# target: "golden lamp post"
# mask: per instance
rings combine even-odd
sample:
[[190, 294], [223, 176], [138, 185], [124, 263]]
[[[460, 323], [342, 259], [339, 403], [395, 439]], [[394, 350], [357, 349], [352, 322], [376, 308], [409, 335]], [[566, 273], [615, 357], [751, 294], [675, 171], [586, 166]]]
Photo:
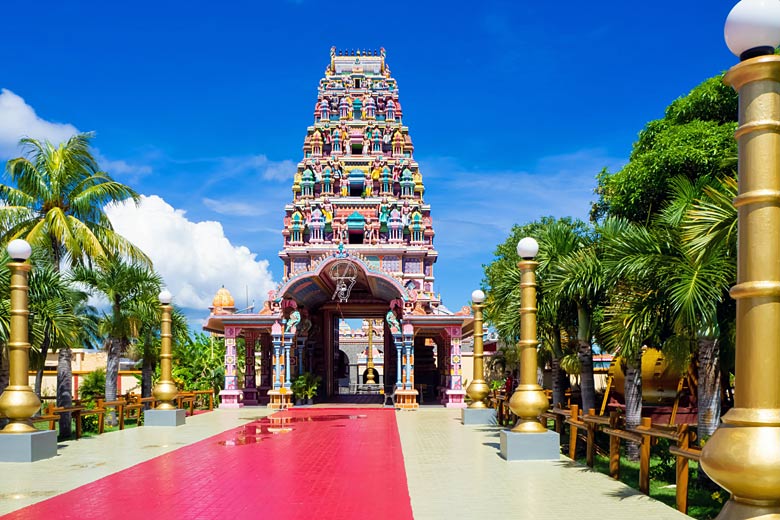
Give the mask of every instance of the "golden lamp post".
[[724, 30], [727, 46], [742, 60], [727, 72], [724, 81], [739, 92], [739, 123], [735, 135], [738, 142], [738, 174], [739, 194], [733, 201], [738, 213], [738, 232], [737, 283], [730, 291], [736, 302], [736, 343], [734, 407], [722, 417], [722, 423], [702, 449], [701, 466], [712, 479], [732, 494], [717, 519], [780, 519], [780, 56], [774, 55], [774, 50], [780, 43], [780, 3], [776, 0], [742, 0], [731, 10]]
[[374, 321], [372, 318], [371, 320], [367, 320], [368, 324], [368, 337], [367, 360], [367, 368], [366, 372], [367, 376], [366, 380], [366, 384], [376, 384], [374, 373], [373, 346], [373, 335]]
[[549, 403], [542, 389], [537, 382], [537, 306], [535, 269], [539, 264], [533, 260], [537, 253], [539, 248], [537, 241], [527, 236], [518, 242], [517, 251], [521, 261], [517, 263], [521, 273], [520, 285], [521, 289], [521, 339], [519, 343], [520, 349], [520, 378], [519, 383], [509, 402], [510, 409], [519, 418], [512, 432], [519, 433], [542, 433], [548, 431], [539, 421], [540, 414], [547, 410]]
[[177, 398], [178, 390], [172, 378], [171, 318], [172, 308], [171, 304], [172, 296], [169, 291], [163, 290], [159, 295], [159, 300], [161, 304], [162, 317], [161, 320], [161, 332], [160, 379], [154, 388], [153, 393], [155, 397], [159, 402], [155, 410], [175, 410], [176, 406], [172, 403]]
[[1, 433], [29, 433], [39, 431], [32, 425], [31, 418], [40, 408], [41, 402], [30, 386], [28, 374], [30, 345], [28, 341], [28, 276], [31, 266], [26, 261], [31, 254], [31, 247], [26, 241], [18, 239], [10, 242], [7, 249], [12, 261], [7, 264], [10, 270], [10, 340], [8, 344], [10, 377], [8, 386], [0, 397], [0, 412], [10, 420]]
[[483, 409], [487, 407], [484, 401], [489, 393], [489, 388], [484, 379], [483, 325], [483, 303], [485, 299], [485, 295], [482, 290], [476, 289], [471, 295], [473, 304], [474, 320], [473, 339], [474, 337], [473, 350], [473, 375], [472, 380], [467, 389], [467, 393], [471, 400], [470, 409]]

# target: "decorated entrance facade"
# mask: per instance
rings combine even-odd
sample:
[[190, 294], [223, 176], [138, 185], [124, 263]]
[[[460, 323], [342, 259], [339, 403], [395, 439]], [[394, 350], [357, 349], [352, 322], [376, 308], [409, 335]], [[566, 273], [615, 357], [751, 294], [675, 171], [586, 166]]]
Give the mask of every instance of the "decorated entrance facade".
[[[279, 255], [284, 264], [283, 280], [258, 312], [237, 312], [228, 291], [222, 288], [215, 298], [205, 329], [225, 336], [225, 388], [221, 394], [223, 407], [263, 404], [276, 408], [290, 407], [292, 381], [307, 372], [323, 378], [319, 398], [329, 399], [341, 393], [346, 353], [338, 347], [342, 320], [367, 319], [372, 332], [377, 326], [384, 366], [381, 380], [367, 379], [386, 393], [392, 393], [397, 408], [412, 409], [435, 398], [445, 406], [464, 407], [460, 344], [463, 323], [471, 318], [467, 306], [455, 313], [448, 310], [434, 291], [434, 265], [439, 255], [434, 248], [430, 205], [423, 200], [425, 189], [407, 126], [403, 125], [397, 85], [385, 62], [385, 52], [338, 52], [333, 47], [325, 76], [320, 80], [313, 124], [307, 129], [302, 160], [293, 173], [292, 200], [285, 208], [282, 249]], [[238, 380], [237, 338], [243, 338], [243, 381]]]

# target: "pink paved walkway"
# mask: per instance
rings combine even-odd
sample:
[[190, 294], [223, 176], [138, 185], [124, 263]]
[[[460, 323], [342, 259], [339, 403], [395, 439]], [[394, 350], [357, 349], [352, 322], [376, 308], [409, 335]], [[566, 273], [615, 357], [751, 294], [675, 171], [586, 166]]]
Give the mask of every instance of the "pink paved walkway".
[[52, 518], [63, 519], [117, 519], [150, 520], [158, 518], [181, 519], [339, 519], [412, 520], [412, 514], [403, 459], [394, 410], [370, 409], [296, 409], [271, 416], [174, 451], [63, 494], [4, 516], [8, 520]]

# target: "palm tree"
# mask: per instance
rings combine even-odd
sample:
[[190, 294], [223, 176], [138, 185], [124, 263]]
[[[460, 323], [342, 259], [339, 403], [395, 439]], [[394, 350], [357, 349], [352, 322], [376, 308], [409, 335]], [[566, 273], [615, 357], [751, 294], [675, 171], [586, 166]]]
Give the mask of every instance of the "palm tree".
[[691, 259], [691, 267], [686, 274], [687, 284], [681, 284], [674, 293], [680, 316], [680, 326], [696, 338], [696, 352], [698, 364], [698, 432], [700, 440], [706, 440], [715, 430], [720, 422], [721, 400], [721, 369], [720, 356], [724, 348], [733, 347], [731, 331], [735, 328], [734, 302], [727, 296], [728, 287], [736, 282], [736, 210], [732, 202], [737, 194], [737, 184], [735, 176], [707, 181], [688, 205], [680, 222], [687, 253]]
[[112, 312], [104, 316], [100, 327], [106, 338], [104, 344], [107, 354], [106, 383], [105, 394], [106, 400], [115, 400], [120, 357], [129, 345], [131, 338], [137, 338], [143, 325], [144, 320], [148, 321], [154, 318], [154, 323], [159, 322], [159, 307], [158, 296], [162, 281], [160, 276], [146, 266], [138, 263], [128, 263], [118, 259], [107, 261], [100, 261], [91, 269], [84, 266], [78, 266], [73, 270], [72, 277], [74, 281], [84, 284], [90, 292], [102, 295], [108, 300]]
[[[5, 172], [15, 186], [0, 183], [0, 242], [5, 243], [16, 238], [24, 238], [36, 249], [49, 251], [54, 269], [59, 269], [63, 261], [75, 266], [86, 262], [122, 255], [150, 265], [148, 257], [131, 243], [115, 232], [105, 212], [106, 205], [129, 199], [139, 202], [139, 195], [130, 188], [114, 180], [105, 172], [101, 171], [89, 148], [92, 133], [82, 133], [57, 146], [47, 141], [26, 138], [19, 141], [26, 151], [26, 156], [9, 160]], [[57, 406], [70, 406], [72, 402], [71, 352], [69, 348], [60, 348], [59, 353]], [[68, 436], [71, 431], [69, 414], [63, 414], [60, 421], [60, 434]]]
[[546, 299], [552, 299], [564, 306], [566, 302], [573, 303], [576, 308], [577, 322], [576, 340], [580, 379], [581, 404], [584, 411], [595, 408], [595, 386], [593, 370], [592, 343], [592, 316], [595, 308], [603, 297], [604, 278], [594, 239], [586, 232], [587, 228], [580, 222], [571, 223], [564, 220], [560, 220], [550, 226], [543, 228], [541, 236], [540, 259], [545, 265], [545, 281], [542, 289]]
[[[620, 356], [624, 364], [625, 380], [624, 392], [627, 427], [638, 427], [641, 421], [642, 403], [641, 356], [643, 347], [659, 346], [668, 335], [669, 303], [665, 290], [670, 271], [663, 269], [673, 242], [665, 233], [665, 229], [658, 227], [649, 228], [617, 218], [607, 218], [600, 228], [604, 249], [602, 262], [607, 279], [611, 284], [609, 302], [604, 311], [604, 322], [601, 328], [600, 343], [613, 353]], [[638, 459], [638, 446], [634, 443], [628, 443], [629, 458]]]
[[46, 258], [34, 258], [29, 282], [30, 338], [32, 353], [38, 357], [34, 364], [38, 366], [35, 383], [35, 392], [40, 396], [43, 373], [46, 358], [50, 350], [78, 347], [83, 331], [88, 330], [89, 323], [82, 318], [80, 308], [86, 301], [88, 295], [71, 287], [60, 272], [56, 270]]
[[[554, 296], [547, 279], [560, 259], [582, 247], [587, 228], [584, 223], [566, 218], [557, 220], [549, 216], [525, 226], [516, 226], [507, 240], [497, 248], [495, 261], [485, 268], [487, 296], [485, 311], [486, 318], [496, 329], [502, 339], [509, 344], [517, 343], [520, 333], [520, 273], [516, 266], [518, 259], [515, 248], [518, 239], [524, 236], [533, 236], [539, 241], [540, 247], [536, 275], [538, 288], [538, 332], [543, 347], [550, 349], [553, 385], [553, 403], [563, 403], [567, 376], [560, 366], [560, 361], [564, 355], [563, 336], [571, 327], [573, 311], [570, 303]], [[592, 357], [588, 356], [589, 364], [592, 368]], [[590, 351], [589, 337], [585, 341]], [[589, 377], [592, 384], [592, 369]]]

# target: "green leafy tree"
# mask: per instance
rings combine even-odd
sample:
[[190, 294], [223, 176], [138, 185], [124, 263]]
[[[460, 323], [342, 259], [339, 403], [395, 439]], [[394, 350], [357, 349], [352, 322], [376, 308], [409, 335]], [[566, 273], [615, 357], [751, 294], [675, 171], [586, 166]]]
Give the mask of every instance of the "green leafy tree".
[[104, 347], [107, 352], [106, 385], [105, 392], [106, 400], [116, 400], [118, 371], [120, 357], [127, 349], [132, 338], [137, 338], [145, 320], [159, 323], [159, 306], [158, 297], [162, 279], [145, 265], [137, 263], [128, 263], [117, 259], [107, 261], [100, 261], [91, 269], [84, 266], [77, 266], [72, 273], [73, 280], [86, 286], [90, 292], [104, 296], [109, 301], [110, 313], [104, 315], [101, 325], [101, 330], [105, 335]]
[[[106, 205], [129, 199], [139, 201], [139, 195], [130, 188], [114, 180], [105, 172], [101, 171], [88, 146], [93, 134], [83, 132], [56, 146], [49, 142], [27, 138], [20, 140], [26, 155], [7, 162], [6, 173], [12, 184], [0, 184], [0, 242], [5, 243], [16, 238], [24, 238], [36, 249], [48, 251], [54, 269], [59, 269], [62, 262], [77, 265], [90, 261], [122, 255], [142, 262], [150, 263], [145, 254], [114, 231], [105, 211]], [[57, 402], [58, 406], [70, 406], [72, 402], [71, 348], [59, 348]], [[63, 414], [60, 423], [60, 433], [70, 435], [70, 414]]]
[[733, 137], [737, 118], [737, 95], [732, 89], [722, 84], [722, 75], [707, 80], [693, 89], [689, 94], [676, 100], [668, 107], [664, 118], [649, 122], [639, 135], [639, 139], [634, 145], [629, 161], [621, 170], [611, 173], [605, 170], [598, 175], [598, 186], [595, 193], [600, 197], [592, 208], [591, 215], [592, 220], [601, 220], [609, 216], [624, 218], [632, 222], [648, 224], [652, 215], [661, 211], [670, 196], [669, 180], [681, 175], [693, 181], [701, 177], [719, 178], [730, 174], [730, 168], [722, 159], [736, 155], [736, 142]]

